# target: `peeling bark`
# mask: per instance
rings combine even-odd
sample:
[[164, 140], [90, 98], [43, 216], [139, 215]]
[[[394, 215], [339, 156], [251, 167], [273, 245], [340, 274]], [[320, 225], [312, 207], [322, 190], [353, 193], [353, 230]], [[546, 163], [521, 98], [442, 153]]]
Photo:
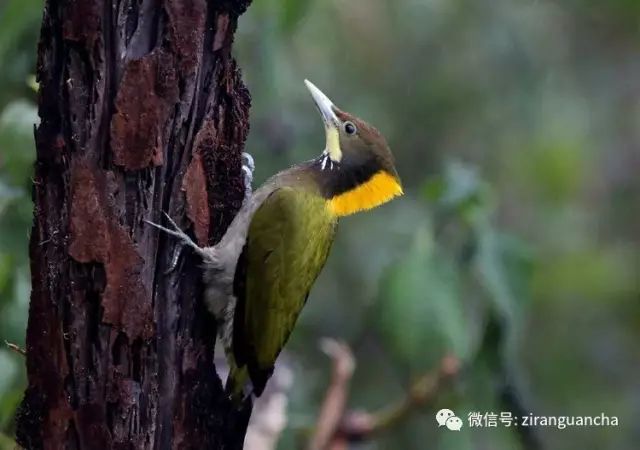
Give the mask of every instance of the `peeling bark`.
[[241, 449], [250, 412], [234, 413], [225, 397], [214, 364], [215, 324], [202, 303], [197, 256], [185, 251], [175, 272], [167, 274], [178, 242], [144, 224], [143, 219], [160, 221], [160, 211], [167, 211], [183, 229], [193, 232], [199, 245], [217, 243], [240, 207], [244, 193], [240, 156], [247, 135], [250, 98], [230, 50], [239, 15], [247, 9], [251, 0], [46, 0], [37, 59], [40, 124], [35, 133], [37, 152], [33, 189], [34, 219], [30, 243], [32, 288], [27, 335], [28, 385], [17, 419], [17, 443], [28, 449]]

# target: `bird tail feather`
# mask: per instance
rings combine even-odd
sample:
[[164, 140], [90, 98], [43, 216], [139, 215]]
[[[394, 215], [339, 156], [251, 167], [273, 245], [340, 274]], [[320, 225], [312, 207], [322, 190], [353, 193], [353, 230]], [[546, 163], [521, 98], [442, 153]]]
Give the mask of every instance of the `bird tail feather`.
[[226, 394], [227, 394], [236, 408], [241, 409], [248, 397], [250, 398], [252, 394], [252, 389], [247, 367], [245, 366], [238, 368], [234, 361], [230, 363], [230, 371], [226, 382], [225, 389]]

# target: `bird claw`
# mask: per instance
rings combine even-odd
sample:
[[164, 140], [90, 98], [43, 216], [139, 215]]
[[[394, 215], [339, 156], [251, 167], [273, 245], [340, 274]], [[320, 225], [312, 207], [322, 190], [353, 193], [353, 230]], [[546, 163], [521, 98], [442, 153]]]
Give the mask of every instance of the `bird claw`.
[[163, 213], [169, 223], [174, 229], [170, 229], [158, 224], [145, 219], [143, 219], [144, 222], [169, 234], [178, 238], [182, 241], [191, 242], [191, 240], [170, 217], [165, 211]]
[[181, 255], [183, 250], [183, 246], [182, 242], [179, 242], [174, 249], [173, 256], [171, 260], [171, 262], [168, 269], [163, 272], [163, 275], [168, 275], [175, 271], [178, 265], [179, 259]]
[[166, 212], [162, 212], [173, 229], [168, 228], [150, 221], [143, 219], [144, 222], [179, 239], [179, 243], [175, 249], [169, 268], [164, 273], [165, 275], [173, 272], [176, 268], [184, 246], [187, 245], [193, 248], [198, 254], [203, 255], [203, 251], [175, 222]]
[[253, 157], [247, 152], [242, 152], [242, 169], [244, 174], [245, 188], [245, 202], [251, 197], [252, 193], [252, 188], [253, 174], [255, 169], [255, 165]]

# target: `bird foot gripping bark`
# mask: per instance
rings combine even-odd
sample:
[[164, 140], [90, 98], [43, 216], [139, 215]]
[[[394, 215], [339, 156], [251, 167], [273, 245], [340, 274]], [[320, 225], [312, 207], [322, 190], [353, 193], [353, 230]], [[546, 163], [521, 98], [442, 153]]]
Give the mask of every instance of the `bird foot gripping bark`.
[[[171, 219], [169, 215], [165, 212], [164, 214], [171, 227], [171, 229], [144, 219], [144, 222], [169, 234], [176, 237], [180, 240], [180, 245], [176, 248], [169, 267], [164, 275], [171, 273], [176, 269], [180, 255], [182, 254], [182, 247], [186, 245], [192, 248], [204, 259], [211, 259], [211, 254], [208, 254], [201, 248]], [[244, 152], [242, 155], [242, 170], [244, 175], [245, 187], [245, 196], [243, 202], [244, 203], [252, 196], [252, 189], [253, 173], [255, 169], [255, 165], [253, 157], [248, 153]]]
[[242, 169], [244, 175], [245, 187], [245, 194], [244, 203], [251, 197], [252, 193], [252, 188], [253, 174], [255, 169], [255, 165], [253, 157], [249, 153], [243, 152], [242, 157], [243, 160]]
[[207, 256], [203, 249], [200, 247], [183, 231], [180, 228], [166, 212], [163, 212], [172, 229], [163, 226], [144, 219], [144, 222], [169, 234], [179, 239], [180, 243], [176, 250], [176, 252], [172, 259], [170, 266], [165, 273], [165, 275], [172, 272], [176, 269], [180, 254], [182, 253], [182, 247], [185, 245], [190, 247], [199, 255], [203, 258]]

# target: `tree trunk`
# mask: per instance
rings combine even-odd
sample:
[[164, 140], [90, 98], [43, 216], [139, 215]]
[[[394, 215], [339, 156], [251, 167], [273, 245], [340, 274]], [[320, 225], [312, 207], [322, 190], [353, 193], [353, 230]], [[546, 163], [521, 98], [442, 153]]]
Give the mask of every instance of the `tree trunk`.
[[177, 254], [177, 241], [145, 224], [142, 220], [163, 221], [160, 212], [165, 210], [183, 229], [191, 231], [200, 245], [212, 244], [220, 239], [242, 202], [244, 192], [241, 153], [248, 130], [249, 96], [230, 50], [239, 15], [247, 9], [251, 0], [46, 0], [43, 18], [38, 63], [40, 124], [35, 133], [37, 150], [33, 188], [34, 220], [30, 243], [32, 288], [27, 335], [28, 388], [18, 414], [17, 441], [28, 449], [241, 449], [250, 410], [235, 414], [226, 400], [214, 365], [215, 323], [202, 304], [199, 259], [188, 250], [180, 254], [176, 271], [165, 274]]

